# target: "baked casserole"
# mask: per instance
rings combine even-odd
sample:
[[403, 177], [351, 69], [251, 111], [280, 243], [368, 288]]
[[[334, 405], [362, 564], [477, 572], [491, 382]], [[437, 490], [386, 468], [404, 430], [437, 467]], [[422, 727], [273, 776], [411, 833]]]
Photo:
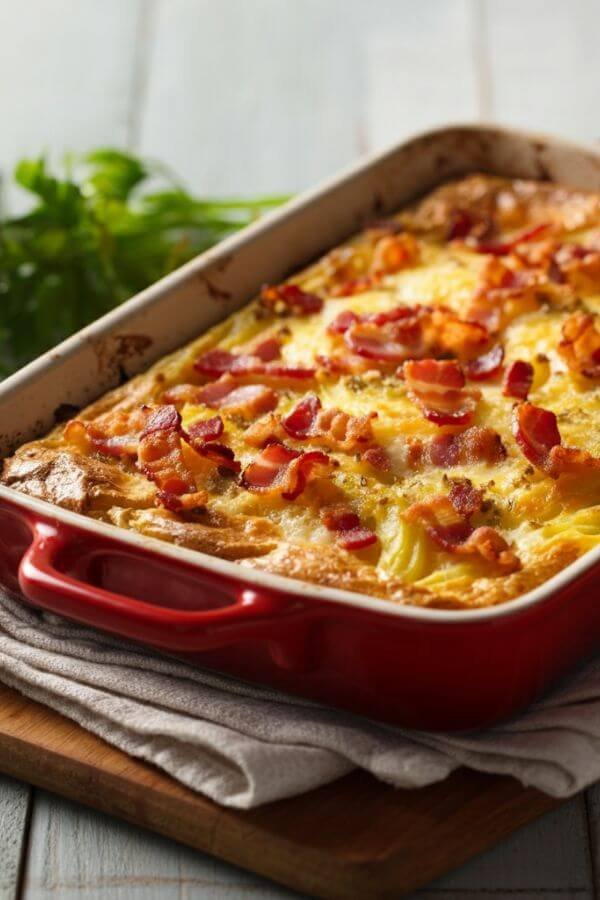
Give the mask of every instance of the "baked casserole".
[[93, 404], [44, 438], [24, 445], [4, 465], [2, 480], [8, 486], [94, 518], [216, 556], [299, 579], [420, 606], [469, 609], [500, 603], [536, 587], [600, 541], [600, 196], [549, 184], [474, 175], [440, 187], [410, 208], [370, 227], [282, 285], [266, 285], [258, 298], [187, 346]]

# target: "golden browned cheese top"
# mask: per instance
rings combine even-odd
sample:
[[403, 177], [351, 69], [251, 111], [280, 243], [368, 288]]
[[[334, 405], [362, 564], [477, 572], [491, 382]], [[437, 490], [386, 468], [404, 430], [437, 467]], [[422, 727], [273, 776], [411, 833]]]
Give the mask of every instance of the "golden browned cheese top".
[[283, 285], [270, 287], [258, 298], [186, 347], [109, 394], [46, 437], [23, 446], [4, 463], [3, 484], [99, 520], [266, 571], [405, 603], [441, 608], [474, 608], [504, 602], [538, 585], [597, 544], [600, 539], [600, 196], [553, 185], [474, 175], [443, 186], [386, 222], [378, 222]]

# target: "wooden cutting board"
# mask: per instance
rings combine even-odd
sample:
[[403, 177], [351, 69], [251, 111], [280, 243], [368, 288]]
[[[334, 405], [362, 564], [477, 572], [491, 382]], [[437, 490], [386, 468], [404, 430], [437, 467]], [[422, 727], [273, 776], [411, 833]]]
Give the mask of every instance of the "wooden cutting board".
[[477, 854], [560, 802], [535, 790], [523, 788], [513, 779], [460, 770], [444, 782], [416, 791], [393, 790], [358, 772], [308, 794], [245, 812], [223, 808], [184, 787], [151, 766], [133, 759], [56, 713], [0, 685], [0, 771], [154, 831], [304, 892], [322, 898], [396, 898], [426, 883]]

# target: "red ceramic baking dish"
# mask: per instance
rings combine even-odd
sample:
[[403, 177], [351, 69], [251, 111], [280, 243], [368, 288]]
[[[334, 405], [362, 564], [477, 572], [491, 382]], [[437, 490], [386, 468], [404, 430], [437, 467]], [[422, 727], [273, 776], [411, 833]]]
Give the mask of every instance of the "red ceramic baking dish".
[[[595, 651], [600, 635], [600, 548], [590, 552], [536, 590], [503, 605], [470, 612], [417, 609], [268, 574], [116, 528], [0, 487], [0, 583], [33, 605], [213, 669], [397, 725], [436, 730], [462, 730], [485, 726], [514, 714]], [[477, 170], [507, 176], [550, 180], [600, 191], [600, 154], [594, 150], [539, 136], [493, 128], [451, 127], [417, 137], [310, 192], [180, 269], [0, 384], [1, 451], [5, 453], [49, 428], [63, 409], [87, 403], [241, 306], [265, 282], [276, 282], [361, 227], [369, 219], [390, 212], [447, 179]]]

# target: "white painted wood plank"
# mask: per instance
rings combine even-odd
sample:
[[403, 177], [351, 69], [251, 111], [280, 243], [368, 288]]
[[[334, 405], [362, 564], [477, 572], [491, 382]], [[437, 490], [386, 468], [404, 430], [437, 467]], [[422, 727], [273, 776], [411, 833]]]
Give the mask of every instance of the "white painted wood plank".
[[540, 893], [549, 898], [559, 897], [571, 900], [585, 900], [594, 897], [590, 861], [587, 845], [587, 820], [583, 796], [578, 796], [520, 830], [496, 847], [445, 876], [415, 895], [420, 900], [457, 900], [466, 896], [471, 900], [489, 897], [492, 890], [495, 900], [515, 900]]
[[475, 115], [471, 34], [472, 9], [469, 0], [433, 0], [415, 5], [411, 0], [379, 0], [375, 6], [362, 0], [251, 0], [223, 0], [216, 6], [212, 0], [160, 0], [155, 16], [154, 39], [141, 132], [141, 150], [168, 161], [195, 190], [209, 193], [299, 190], [349, 162], [365, 151], [426, 124]]
[[14, 0], [0, 4], [0, 170], [6, 175], [19, 157], [47, 152], [58, 159], [67, 150], [82, 152], [98, 145], [125, 145], [128, 139], [133, 86], [135, 82], [133, 70], [134, 49], [143, 0], [51, 0]]
[[595, 0], [492, 0], [485, 0], [485, 16], [492, 82], [492, 101], [494, 118], [504, 123], [561, 134], [580, 139], [596, 139], [600, 137], [600, 113], [598, 109], [598, 84], [600, 80], [600, 55], [597, 50], [600, 25], [600, 4]]
[[26, 830], [29, 806], [31, 797], [31, 788], [0, 774], [0, 900], [12, 900], [16, 897], [19, 878], [20, 864], [26, 838]]
[[408, 15], [398, 20], [392, 28], [366, 35], [366, 132], [369, 149], [378, 150], [420, 131], [447, 123], [473, 121], [480, 115], [480, 90], [478, 66], [476, 23], [473, 5], [467, 0], [452, 0], [454, 2], [414, 4]]
[[183, 897], [187, 900], [227, 900], [243, 894], [270, 900], [291, 900], [298, 895], [265, 880], [145, 831], [44, 792], [38, 792], [31, 825], [30, 851], [24, 881], [24, 900], [80, 900], [175, 900]]

